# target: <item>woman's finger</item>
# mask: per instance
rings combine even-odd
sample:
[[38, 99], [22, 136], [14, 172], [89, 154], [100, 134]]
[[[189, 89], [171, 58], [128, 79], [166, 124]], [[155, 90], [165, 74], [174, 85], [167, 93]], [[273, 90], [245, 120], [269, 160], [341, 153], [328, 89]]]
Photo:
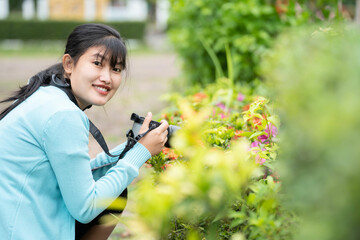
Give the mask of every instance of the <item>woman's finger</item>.
[[149, 125], [151, 121], [152, 117], [152, 113], [150, 112], [148, 112], [141, 127], [139, 131], [140, 134], [145, 132], [149, 129]]

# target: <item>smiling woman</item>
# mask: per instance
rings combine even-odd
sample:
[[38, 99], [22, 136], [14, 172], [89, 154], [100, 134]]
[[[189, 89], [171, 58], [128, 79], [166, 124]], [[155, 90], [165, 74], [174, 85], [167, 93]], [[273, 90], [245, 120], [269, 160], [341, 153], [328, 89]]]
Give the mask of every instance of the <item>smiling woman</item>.
[[[30, 78], [27, 85], [21, 87], [17, 93], [3, 101], [12, 103], [0, 113], [0, 166], [0, 192], [1, 198], [0, 213], [0, 236], [4, 239], [107, 239], [115, 226], [100, 225], [99, 218], [110, 211], [105, 208], [120, 195], [126, 195], [126, 188], [139, 173], [139, 168], [152, 156], [160, 152], [167, 140], [167, 122], [163, 122], [161, 126], [149, 132], [135, 144], [119, 162], [117, 157], [125, 149], [126, 143], [119, 145], [109, 152], [101, 153], [91, 160], [88, 153], [89, 131], [93, 126], [83, 111], [93, 105], [102, 106], [112, 98], [121, 83], [121, 71], [126, 69], [126, 47], [119, 33], [106, 25], [96, 24], [84, 24], [75, 28], [68, 38], [66, 48], [61, 63], [56, 64]], [[146, 132], [151, 118], [150, 112], [142, 125], [140, 132]], [[107, 168], [98, 168], [106, 164]]]

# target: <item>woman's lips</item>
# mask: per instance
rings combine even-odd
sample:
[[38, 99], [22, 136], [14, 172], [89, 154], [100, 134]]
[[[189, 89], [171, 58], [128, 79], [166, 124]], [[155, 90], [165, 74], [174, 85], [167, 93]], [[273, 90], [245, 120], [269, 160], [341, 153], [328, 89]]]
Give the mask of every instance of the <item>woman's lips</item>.
[[107, 95], [109, 93], [110, 89], [108, 86], [98, 85], [93, 85], [97, 92], [103, 95]]

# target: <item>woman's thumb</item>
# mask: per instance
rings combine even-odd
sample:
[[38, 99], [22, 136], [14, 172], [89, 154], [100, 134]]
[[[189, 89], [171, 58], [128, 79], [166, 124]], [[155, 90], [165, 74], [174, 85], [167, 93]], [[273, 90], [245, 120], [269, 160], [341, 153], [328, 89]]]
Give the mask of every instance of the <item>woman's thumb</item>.
[[140, 133], [142, 133], [148, 130], [150, 122], [151, 122], [152, 117], [152, 113], [150, 112], [148, 112], [145, 118], [141, 128]]

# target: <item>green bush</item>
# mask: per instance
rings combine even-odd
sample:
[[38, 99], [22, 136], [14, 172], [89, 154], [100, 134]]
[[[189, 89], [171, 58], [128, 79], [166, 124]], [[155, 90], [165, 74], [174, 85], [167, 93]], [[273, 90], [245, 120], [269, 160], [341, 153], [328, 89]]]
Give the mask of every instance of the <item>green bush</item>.
[[[337, 16], [337, 0], [317, 1], [300, 1], [301, 8], [296, 1], [232, 0], [197, 0], [193, 1], [187, 0], [171, 0], [171, 13], [169, 23], [170, 35], [176, 49], [183, 60], [183, 69], [190, 84], [207, 84], [224, 75], [238, 82], [250, 82], [259, 77], [258, 67], [265, 52], [271, 47], [274, 37], [286, 27], [299, 25], [311, 21], [316, 20], [315, 13], [325, 19], [329, 19], [332, 15]], [[232, 55], [232, 66], [228, 66], [228, 52]]]
[[[10, 39], [33, 40], [65, 40], [69, 33], [78, 25], [85, 23], [86, 22], [74, 21], [42, 21], [32, 20], [28, 21], [22, 20], [0, 20], [0, 39]], [[125, 39], [138, 39], [142, 40], [144, 38], [146, 23], [144, 22], [106, 22], [105, 24], [109, 25], [113, 27], [118, 30]]]
[[252, 88], [234, 84], [226, 78], [221, 78], [201, 89], [191, 88], [187, 96], [168, 94], [172, 103], [170, 107], [163, 111], [162, 117], [171, 124], [180, 125], [181, 129], [175, 135], [171, 142], [175, 149], [167, 149], [147, 162], [148, 167], [141, 181], [137, 183], [130, 195], [135, 199], [130, 208], [133, 215], [124, 221], [135, 235], [133, 239], [167, 239], [172, 240], [193, 239], [234, 239], [263, 240], [271, 239], [278, 240], [290, 240], [294, 222], [292, 215], [282, 205], [282, 197], [279, 193], [281, 185], [273, 165], [277, 157], [277, 131], [278, 119], [272, 112], [271, 104], [266, 98], [258, 96]]
[[301, 224], [298, 229], [297, 239], [335, 240], [340, 239], [360, 239], [360, 231], [358, 227], [360, 220], [360, 209], [358, 205], [360, 201], [360, 160], [359, 140], [360, 124], [360, 103], [359, 99], [360, 87], [360, 34], [358, 27], [342, 26], [315, 30], [315, 28], [298, 32], [292, 31], [280, 38], [272, 55], [264, 65], [264, 72], [277, 100], [280, 117], [282, 121], [282, 133], [280, 146], [282, 150], [279, 159], [282, 169], [279, 174], [283, 177], [284, 191], [289, 199], [288, 203], [296, 212], [300, 219]]

